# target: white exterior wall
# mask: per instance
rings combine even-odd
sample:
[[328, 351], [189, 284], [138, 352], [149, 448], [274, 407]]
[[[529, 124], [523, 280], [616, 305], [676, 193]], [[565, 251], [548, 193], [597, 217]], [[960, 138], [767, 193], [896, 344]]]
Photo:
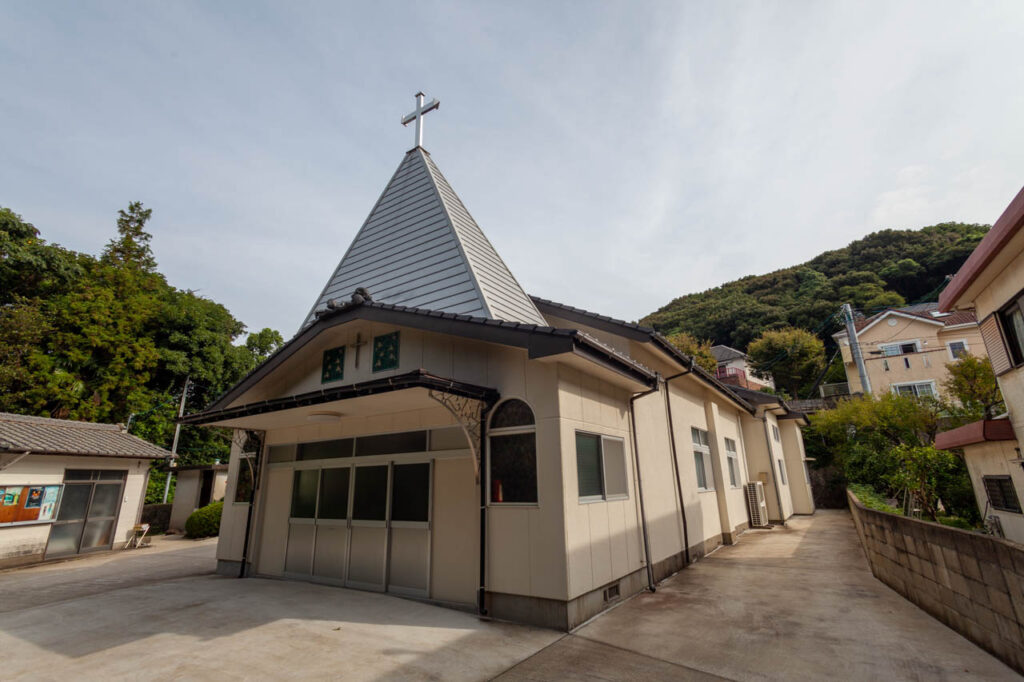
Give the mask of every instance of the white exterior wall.
[[[568, 576], [567, 598], [571, 599], [598, 588], [643, 567], [644, 559], [628, 408], [629, 393], [569, 367], [559, 366], [559, 384], [561, 475], [565, 490], [564, 499], [566, 559]], [[579, 500], [575, 437], [577, 430], [620, 438], [624, 440], [629, 499], [585, 502]]]
[[[774, 521], [785, 521], [793, 512], [793, 506], [787, 478], [787, 484], [783, 485], [779, 480], [779, 494], [776, 493], [776, 482], [779, 476], [777, 460], [783, 456], [783, 450], [779, 443], [774, 442], [771, 432], [771, 425], [778, 425], [774, 415], [767, 413], [768, 433], [766, 434], [764, 422], [759, 418], [743, 419], [744, 441], [747, 455], [749, 476], [751, 481], [763, 480], [769, 518]], [[779, 498], [781, 498], [782, 507], [781, 512], [779, 506]]]
[[197, 470], [187, 470], [175, 473], [176, 478], [174, 496], [169, 524], [169, 529], [181, 531], [190, 515], [196, 509], [201, 487], [201, 472]]
[[806, 457], [801, 430], [795, 419], [785, 419], [779, 421], [788, 479], [794, 514], [812, 514], [815, 510], [807, 466]]
[[[63, 483], [65, 469], [115, 470], [128, 471], [114, 537], [114, 549], [119, 548], [130, 538], [133, 526], [138, 522], [144, 500], [150, 461], [126, 458], [30, 455], [0, 471], [0, 487], [8, 485], [50, 485]], [[45, 550], [51, 523], [41, 523], [21, 526], [0, 526], [0, 566], [4, 561], [19, 557], [37, 555], [41, 558]]]
[[988, 441], [963, 447], [965, 460], [980, 512], [985, 515], [994, 515], [999, 517], [1006, 539], [1019, 543], [1024, 544], [1024, 515], [1011, 512], [987, 508], [987, 496], [982, 481], [983, 476], [992, 476], [1009, 475], [1017, 492], [1019, 500], [1024, 505], [1024, 497], [1020, 494], [1024, 489], [1024, 470], [1019, 463], [1009, 461], [1020, 457], [1015, 449], [1017, 445], [1016, 441]]

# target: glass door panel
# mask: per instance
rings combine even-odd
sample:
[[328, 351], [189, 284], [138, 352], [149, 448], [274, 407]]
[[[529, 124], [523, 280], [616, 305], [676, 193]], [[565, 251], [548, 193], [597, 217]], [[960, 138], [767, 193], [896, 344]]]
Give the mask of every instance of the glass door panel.
[[46, 558], [76, 554], [79, 552], [81, 538], [94, 485], [90, 483], [66, 483], [61, 498], [57, 518], [51, 526], [49, 540], [46, 551]]
[[387, 591], [424, 597], [429, 596], [430, 519], [431, 497], [431, 462], [405, 464], [395, 464], [392, 472], [390, 549]]

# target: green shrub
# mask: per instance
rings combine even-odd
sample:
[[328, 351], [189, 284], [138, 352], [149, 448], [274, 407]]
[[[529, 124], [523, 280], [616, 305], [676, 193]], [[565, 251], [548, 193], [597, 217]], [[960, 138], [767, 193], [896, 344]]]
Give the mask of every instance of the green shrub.
[[940, 524], [967, 530], [975, 530], [975, 525], [968, 520], [957, 516], [943, 516], [938, 516], [938, 521]]
[[223, 501], [216, 501], [195, 511], [190, 515], [185, 524], [185, 532], [187, 537], [194, 538], [212, 537], [218, 535], [223, 506]]
[[859, 484], [849, 483], [848, 488], [859, 500], [863, 505], [867, 508], [890, 513], [901, 514], [901, 510], [889, 504], [883, 496], [875, 491], [871, 486], [864, 484]]

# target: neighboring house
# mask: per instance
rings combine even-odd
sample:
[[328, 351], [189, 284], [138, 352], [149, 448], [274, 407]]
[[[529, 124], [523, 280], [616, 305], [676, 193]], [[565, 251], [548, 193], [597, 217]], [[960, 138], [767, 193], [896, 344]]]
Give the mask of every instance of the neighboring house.
[[969, 311], [979, 318], [981, 333], [1007, 408], [1007, 414], [995, 419], [983, 420], [938, 435], [935, 446], [944, 449], [962, 448], [980, 510], [991, 525], [999, 525], [1006, 538], [1024, 544], [1024, 517], [1021, 506], [1024, 495], [1024, 469], [1019, 444], [1024, 432], [1024, 228], [1024, 189], [1022, 189], [966, 261], [940, 296], [940, 308], [946, 311]]
[[225, 463], [213, 465], [192, 465], [173, 468], [176, 479], [174, 497], [169, 521], [168, 530], [183, 531], [186, 521], [194, 511], [215, 501], [223, 500], [225, 495], [228, 467]]
[[[975, 316], [971, 311], [942, 312], [937, 303], [925, 303], [889, 309], [867, 318], [859, 318], [855, 325], [872, 393], [877, 394], [888, 392], [917, 396], [942, 397], [942, 385], [949, 375], [944, 366], [965, 352], [983, 357], [987, 355]], [[857, 367], [852, 356], [847, 331], [832, 334], [840, 348], [849, 386], [848, 394], [864, 393]]]
[[778, 402], [753, 404], [700, 368], [652, 329], [526, 295], [425, 150], [418, 146], [407, 153], [296, 335], [257, 369], [200, 413], [185, 415], [182, 422], [231, 428], [235, 430], [217, 557], [219, 572], [292, 578], [400, 594], [462, 607], [473, 605], [484, 615], [568, 629], [676, 571], [748, 529], [747, 482], [763, 479], [772, 485], [775, 459], [782, 458], [788, 483], [767, 492], [784, 500], [767, 514], [776, 521], [813, 507], [786, 496], [802, 458], [796, 417]]
[[168, 452], [130, 434], [120, 425], [82, 422], [0, 413], [0, 568], [115, 548], [129, 540], [140, 516], [145, 497], [151, 460], [168, 457]]
[[711, 347], [711, 351], [717, 363], [715, 377], [727, 384], [744, 388], [756, 390], [763, 388], [774, 390], [774, 381], [770, 378], [762, 378], [755, 376], [749, 364], [749, 357], [743, 352], [725, 345], [716, 345]]

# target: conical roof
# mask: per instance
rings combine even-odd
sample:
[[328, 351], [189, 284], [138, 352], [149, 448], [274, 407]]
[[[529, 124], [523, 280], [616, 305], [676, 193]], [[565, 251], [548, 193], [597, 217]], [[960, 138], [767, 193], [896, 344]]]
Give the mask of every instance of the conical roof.
[[317, 312], [325, 310], [330, 299], [347, 302], [358, 287], [367, 289], [375, 301], [436, 311], [463, 314], [492, 319], [541, 325], [547, 324], [532, 301], [525, 293], [426, 151], [419, 146], [407, 153], [325, 287], [303, 324], [303, 328], [315, 321]]

